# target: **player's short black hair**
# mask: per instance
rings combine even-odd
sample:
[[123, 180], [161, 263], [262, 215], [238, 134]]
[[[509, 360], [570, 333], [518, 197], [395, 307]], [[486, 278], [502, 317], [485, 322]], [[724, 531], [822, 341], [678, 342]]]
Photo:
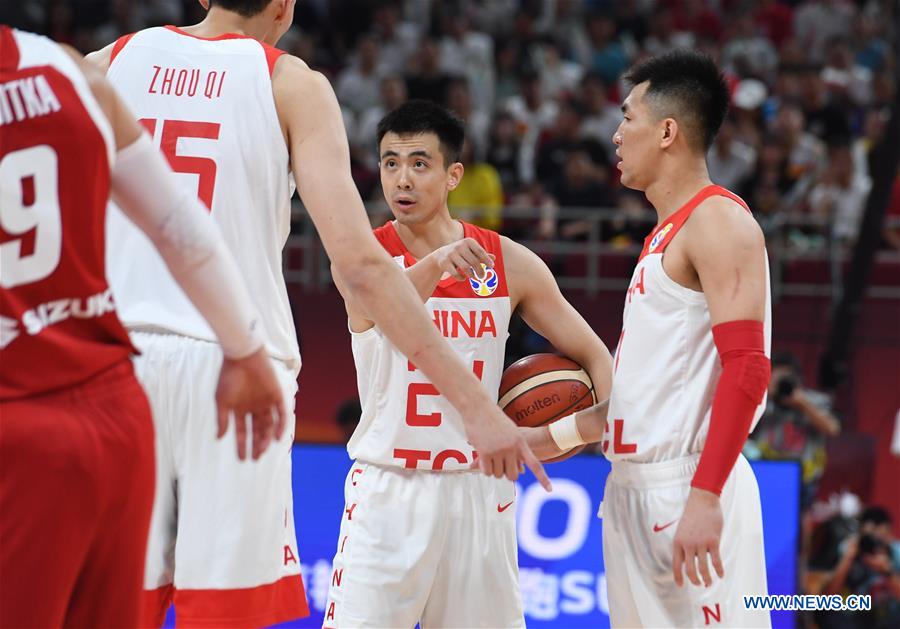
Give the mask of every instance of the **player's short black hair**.
[[377, 144], [379, 151], [382, 139], [390, 132], [403, 136], [433, 133], [438, 137], [445, 167], [459, 161], [465, 138], [465, 126], [462, 120], [448, 109], [431, 101], [414, 99], [402, 104], [384, 116], [377, 126]]
[[270, 4], [271, 0], [209, 0], [210, 7], [217, 6], [227, 10], [235, 12], [245, 17], [252, 17], [260, 13]]
[[712, 59], [703, 53], [689, 50], [678, 50], [647, 59], [630, 69], [624, 78], [634, 86], [645, 82], [649, 83], [645, 98], [649, 99], [652, 107], [661, 117], [673, 117], [688, 128], [688, 138], [693, 146], [705, 152], [712, 144], [728, 110], [729, 90], [723, 75]]

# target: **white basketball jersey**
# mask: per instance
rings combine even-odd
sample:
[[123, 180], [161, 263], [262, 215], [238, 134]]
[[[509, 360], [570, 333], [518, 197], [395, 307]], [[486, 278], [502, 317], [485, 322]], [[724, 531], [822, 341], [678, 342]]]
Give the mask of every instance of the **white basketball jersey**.
[[[352, 345], [362, 410], [361, 421], [348, 444], [348, 452], [353, 459], [369, 463], [425, 470], [465, 470], [473, 459], [473, 448], [467, 441], [461, 416], [427, 379], [376, 327], [361, 333], [352, 333]], [[511, 306], [504, 270], [500, 238], [497, 233], [464, 223], [464, 237], [475, 238], [487, 252], [495, 256], [495, 265], [482, 280], [457, 281], [451, 277], [441, 281], [425, 304], [426, 310], [451, 347], [479, 378], [496, 401], [503, 369]], [[376, 237], [401, 266], [406, 267], [417, 262], [403, 244], [391, 221], [375, 231]]]
[[[721, 187], [708, 186], [654, 230], [647, 238], [626, 295], [622, 331], [614, 360], [614, 372], [605, 439], [602, 445], [605, 456], [614, 461], [657, 462], [681, 458], [700, 452], [705, 444], [715, 389], [722, 369], [718, 352], [713, 339], [708, 308], [704, 294], [684, 287], [672, 280], [663, 269], [663, 252], [696, 207], [709, 196], [725, 196], [748, 208], [743, 200]], [[771, 337], [771, 312], [768, 261], [766, 267], [766, 302], [764, 328], [766, 356], [770, 355]], [[756, 425], [765, 407], [765, 397], [756, 411], [751, 429]]]
[[[119, 39], [114, 46], [107, 76], [167, 158], [179, 184], [193, 192], [208, 207], [237, 263], [263, 321], [269, 353], [298, 371], [300, 364], [299, 348], [282, 271], [281, 254], [290, 230], [290, 199], [295, 189], [289, 168], [289, 155], [276, 111], [270, 74], [281, 52], [249, 37], [231, 34], [209, 39], [194, 37], [172, 26], [147, 29]], [[163, 330], [204, 340], [215, 341], [213, 332], [169, 274], [165, 264], [148, 239], [116, 209], [110, 211], [107, 226], [107, 262], [109, 277], [123, 321], [129, 328]]]

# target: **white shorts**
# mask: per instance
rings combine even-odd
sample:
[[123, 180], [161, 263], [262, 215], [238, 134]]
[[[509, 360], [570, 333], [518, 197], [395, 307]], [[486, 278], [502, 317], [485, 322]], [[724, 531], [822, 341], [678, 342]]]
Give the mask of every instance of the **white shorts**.
[[673, 542], [678, 519], [683, 511], [699, 456], [653, 464], [614, 462], [606, 486], [601, 511], [603, 522], [603, 553], [607, 573], [610, 619], [612, 627], [770, 627], [771, 621], [768, 611], [744, 609], [743, 595], [767, 595], [767, 586], [760, 499], [756, 479], [746, 459], [740, 456], [720, 495], [724, 521], [720, 550], [725, 576], [722, 580], [713, 571], [713, 585], [708, 588], [693, 585], [686, 579], [683, 587], [676, 586], [672, 574]]
[[525, 627], [518, 578], [514, 484], [506, 479], [497, 479], [474, 472], [434, 472], [356, 463], [351, 468], [345, 483], [345, 504], [323, 627], [399, 627], [410, 629], [418, 622], [421, 627]]
[[[160, 626], [173, 596], [179, 624], [222, 627], [269, 625], [309, 614], [301, 577], [292, 510], [291, 455], [295, 422], [288, 420], [284, 436], [272, 444], [258, 461], [238, 460], [233, 425], [221, 440], [216, 439], [216, 409], [214, 397], [223, 355], [218, 345], [177, 335], [135, 332], [131, 338], [142, 354], [134, 359], [135, 369], [152, 405], [156, 433], [156, 487], [145, 571], [145, 596], [142, 626]], [[284, 389], [287, 411], [292, 415], [296, 385], [295, 375], [283, 363], [272, 361]]]

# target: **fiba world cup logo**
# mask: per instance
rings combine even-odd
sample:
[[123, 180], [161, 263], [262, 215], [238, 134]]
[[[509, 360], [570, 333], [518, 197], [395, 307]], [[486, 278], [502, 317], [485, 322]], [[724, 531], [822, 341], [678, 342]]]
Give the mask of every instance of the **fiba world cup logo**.
[[486, 297], [492, 295], [496, 290], [499, 284], [498, 277], [494, 270], [486, 267], [483, 263], [481, 266], [481, 278], [470, 278], [469, 283], [474, 293], [479, 296]]

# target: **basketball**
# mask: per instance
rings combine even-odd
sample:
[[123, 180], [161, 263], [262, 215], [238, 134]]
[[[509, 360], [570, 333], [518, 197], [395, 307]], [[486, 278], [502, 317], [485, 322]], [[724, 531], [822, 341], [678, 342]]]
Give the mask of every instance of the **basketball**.
[[[512, 364], [504, 371], [499, 388], [499, 406], [518, 426], [531, 427], [544, 426], [579, 410], [585, 409], [595, 404], [595, 398], [592, 383], [589, 376], [579, 364], [568, 358], [550, 353], [541, 353], [525, 357]], [[545, 462], [556, 462], [568, 458], [584, 449], [583, 444]]]

